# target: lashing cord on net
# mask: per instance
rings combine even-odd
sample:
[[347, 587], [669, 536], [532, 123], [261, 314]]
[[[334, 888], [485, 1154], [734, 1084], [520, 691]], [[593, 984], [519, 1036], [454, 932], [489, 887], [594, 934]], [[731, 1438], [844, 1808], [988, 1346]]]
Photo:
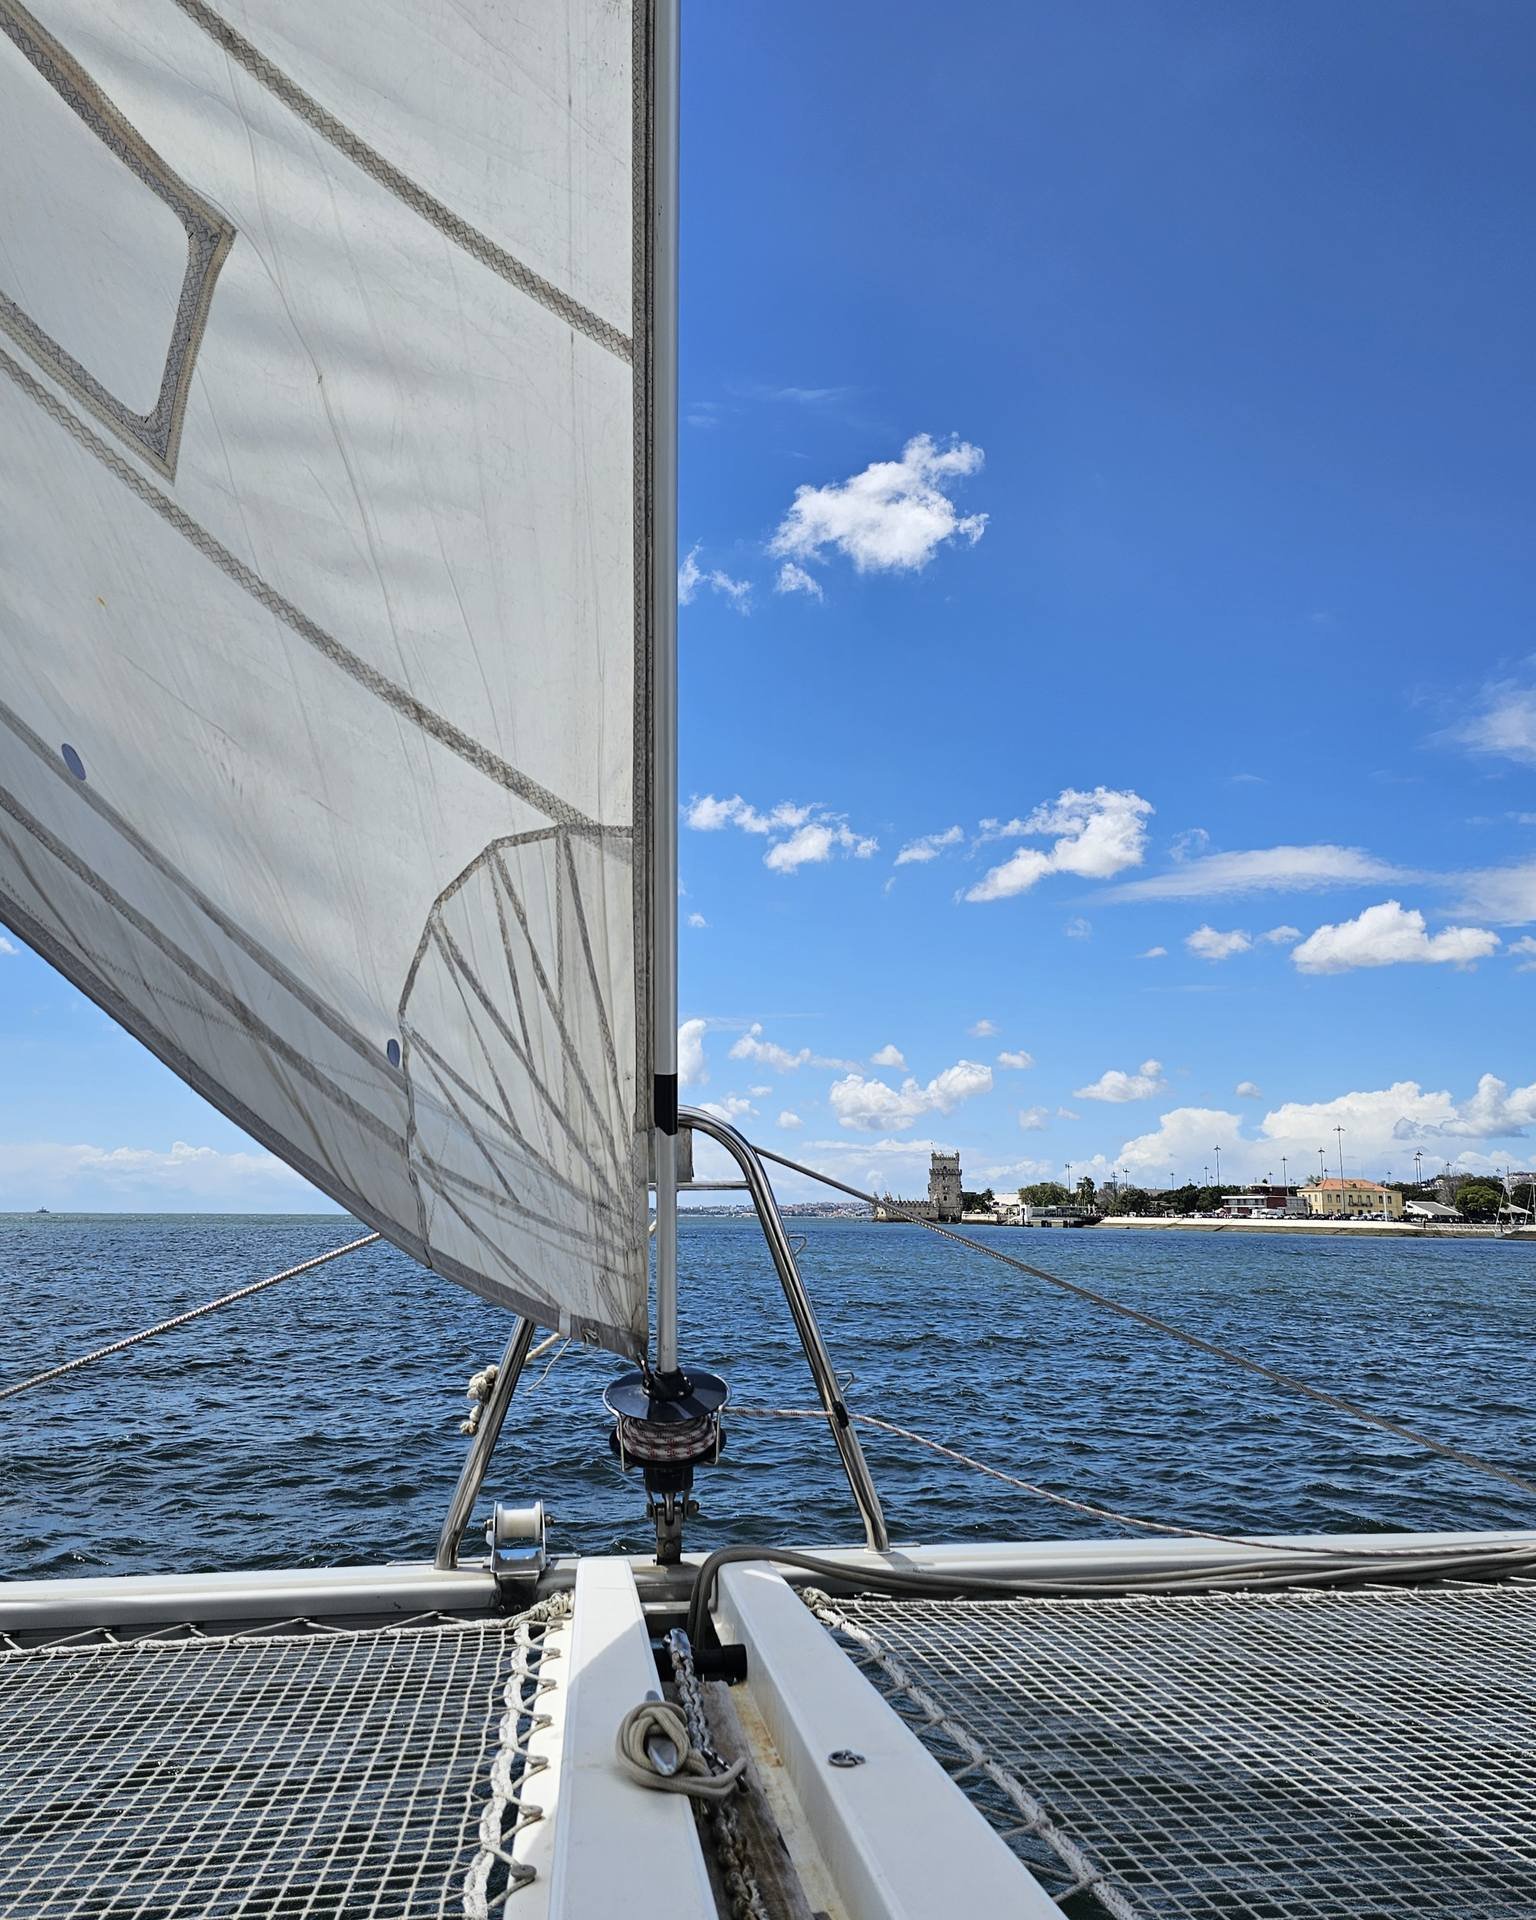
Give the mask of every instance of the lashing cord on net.
[[1528, 1494], [1536, 1495], [1536, 1482], [1497, 1464], [1373, 1412], [1351, 1400], [1293, 1376], [1092, 1289], [1032, 1265], [995, 1246], [974, 1239], [854, 1187], [830, 1175], [762, 1147], [754, 1148], [759, 1157], [889, 1213], [1113, 1314], [1169, 1336], [1194, 1349], [1249, 1372], [1425, 1450], [1498, 1479]]
[[175, 1330], [207, 1314], [251, 1296], [283, 1281], [308, 1272], [344, 1255], [378, 1242], [382, 1236], [374, 1232], [296, 1264], [263, 1279], [253, 1282], [126, 1337], [57, 1365], [0, 1389], [1, 1402], [98, 1361], [112, 1356], [165, 1333]]

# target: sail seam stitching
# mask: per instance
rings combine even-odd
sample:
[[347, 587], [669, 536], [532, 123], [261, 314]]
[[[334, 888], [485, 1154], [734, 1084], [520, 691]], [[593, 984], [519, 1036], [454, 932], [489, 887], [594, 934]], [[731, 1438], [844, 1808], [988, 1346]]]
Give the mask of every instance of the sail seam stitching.
[[332, 114], [201, 0], [172, 0], [181, 12], [220, 46], [251, 78], [255, 79], [333, 147], [472, 258], [624, 362], [630, 362], [633, 347], [627, 335], [508, 252], [416, 182]]
[[[561, 824], [591, 831], [599, 824], [426, 705], [336, 639], [221, 543], [217, 537], [156, 488], [1, 347], [0, 368], [83, 448], [94, 456], [201, 554], [295, 634], [355, 682], [479, 772]], [[604, 829], [621, 835], [629, 829]]]

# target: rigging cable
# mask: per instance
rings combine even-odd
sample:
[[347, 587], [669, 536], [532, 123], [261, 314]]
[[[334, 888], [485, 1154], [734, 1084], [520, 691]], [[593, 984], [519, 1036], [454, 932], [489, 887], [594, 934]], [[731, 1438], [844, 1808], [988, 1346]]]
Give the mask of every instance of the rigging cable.
[[[1253, 1551], [1337, 1559], [1355, 1565], [1367, 1558], [1385, 1560], [1422, 1557], [1424, 1548], [1369, 1549], [1365, 1548], [1334, 1549], [1317, 1546], [1300, 1548], [1293, 1543], [1207, 1529], [1166, 1520], [1144, 1518], [1061, 1493], [1006, 1472], [914, 1430], [882, 1418], [846, 1408], [848, 1420], [929, 1449], [936, 1454], [1048, 1502], [1129, 1528], [1240, 1547]], [[767, 1408], [732, 1405], [732, 1416], [827, 1421], [825, 1409]]]
[[252, 1283], [114, 1342], [0, 1389], [0, 1402], [95, 1362], [121, 1352], [159, 1335], [179, 1328], [222, 1307], [251, 1296], [282, 1281], [313, 1270], [344, 1255], [379, 1241], [382, 1235], [373, 1232]]
[[1425, 1450], [1496, 1478], [1528, 1494], [1536, 1495], [1536, 1481], [1371, 1411], [1351, 1401], [1087, 1287], [1034, 1266], [994, 1246], [976, 1240], [852, 1186], [832, 1176], [762, 1147], [753, 1147], [759, 1157], [919, 1226], [1100, 1308], [1174, 1338], [1188, 1346], [1261, 1377]]

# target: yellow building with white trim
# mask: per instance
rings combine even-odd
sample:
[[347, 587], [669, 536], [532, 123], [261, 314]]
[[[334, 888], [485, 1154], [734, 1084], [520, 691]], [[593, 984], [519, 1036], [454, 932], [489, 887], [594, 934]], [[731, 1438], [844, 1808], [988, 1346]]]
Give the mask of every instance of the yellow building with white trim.
[[1405, 1200], [1398, 1190], [1370, 1180], [1327, 1178], [1300, 1189], [1299, 1195], [1309, 1214], [1316, 1217], [1401, 1219]]

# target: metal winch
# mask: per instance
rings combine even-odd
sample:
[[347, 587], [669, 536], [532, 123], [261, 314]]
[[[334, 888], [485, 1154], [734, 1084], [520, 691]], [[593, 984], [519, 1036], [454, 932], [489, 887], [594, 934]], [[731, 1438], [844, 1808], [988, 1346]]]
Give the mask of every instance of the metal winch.
[[680, 1560], [684, 1520], [700, 1510], [691, 1496], [695, 1468], [717, 1460], [725, 1442], [719, 1416], [729, 1397], [727, 1383], [717, 1375], [700, 1369], [678, 1369], [663, 1376], [638, 1367], [623, 1374], [606, 1388], [603, 1400], [616, 1421], [609, 1442], [622, 1468], [639, 1467], [647, 1494], [647, 1515], [655, 1521], [658, 1565], [676, 1564]]

